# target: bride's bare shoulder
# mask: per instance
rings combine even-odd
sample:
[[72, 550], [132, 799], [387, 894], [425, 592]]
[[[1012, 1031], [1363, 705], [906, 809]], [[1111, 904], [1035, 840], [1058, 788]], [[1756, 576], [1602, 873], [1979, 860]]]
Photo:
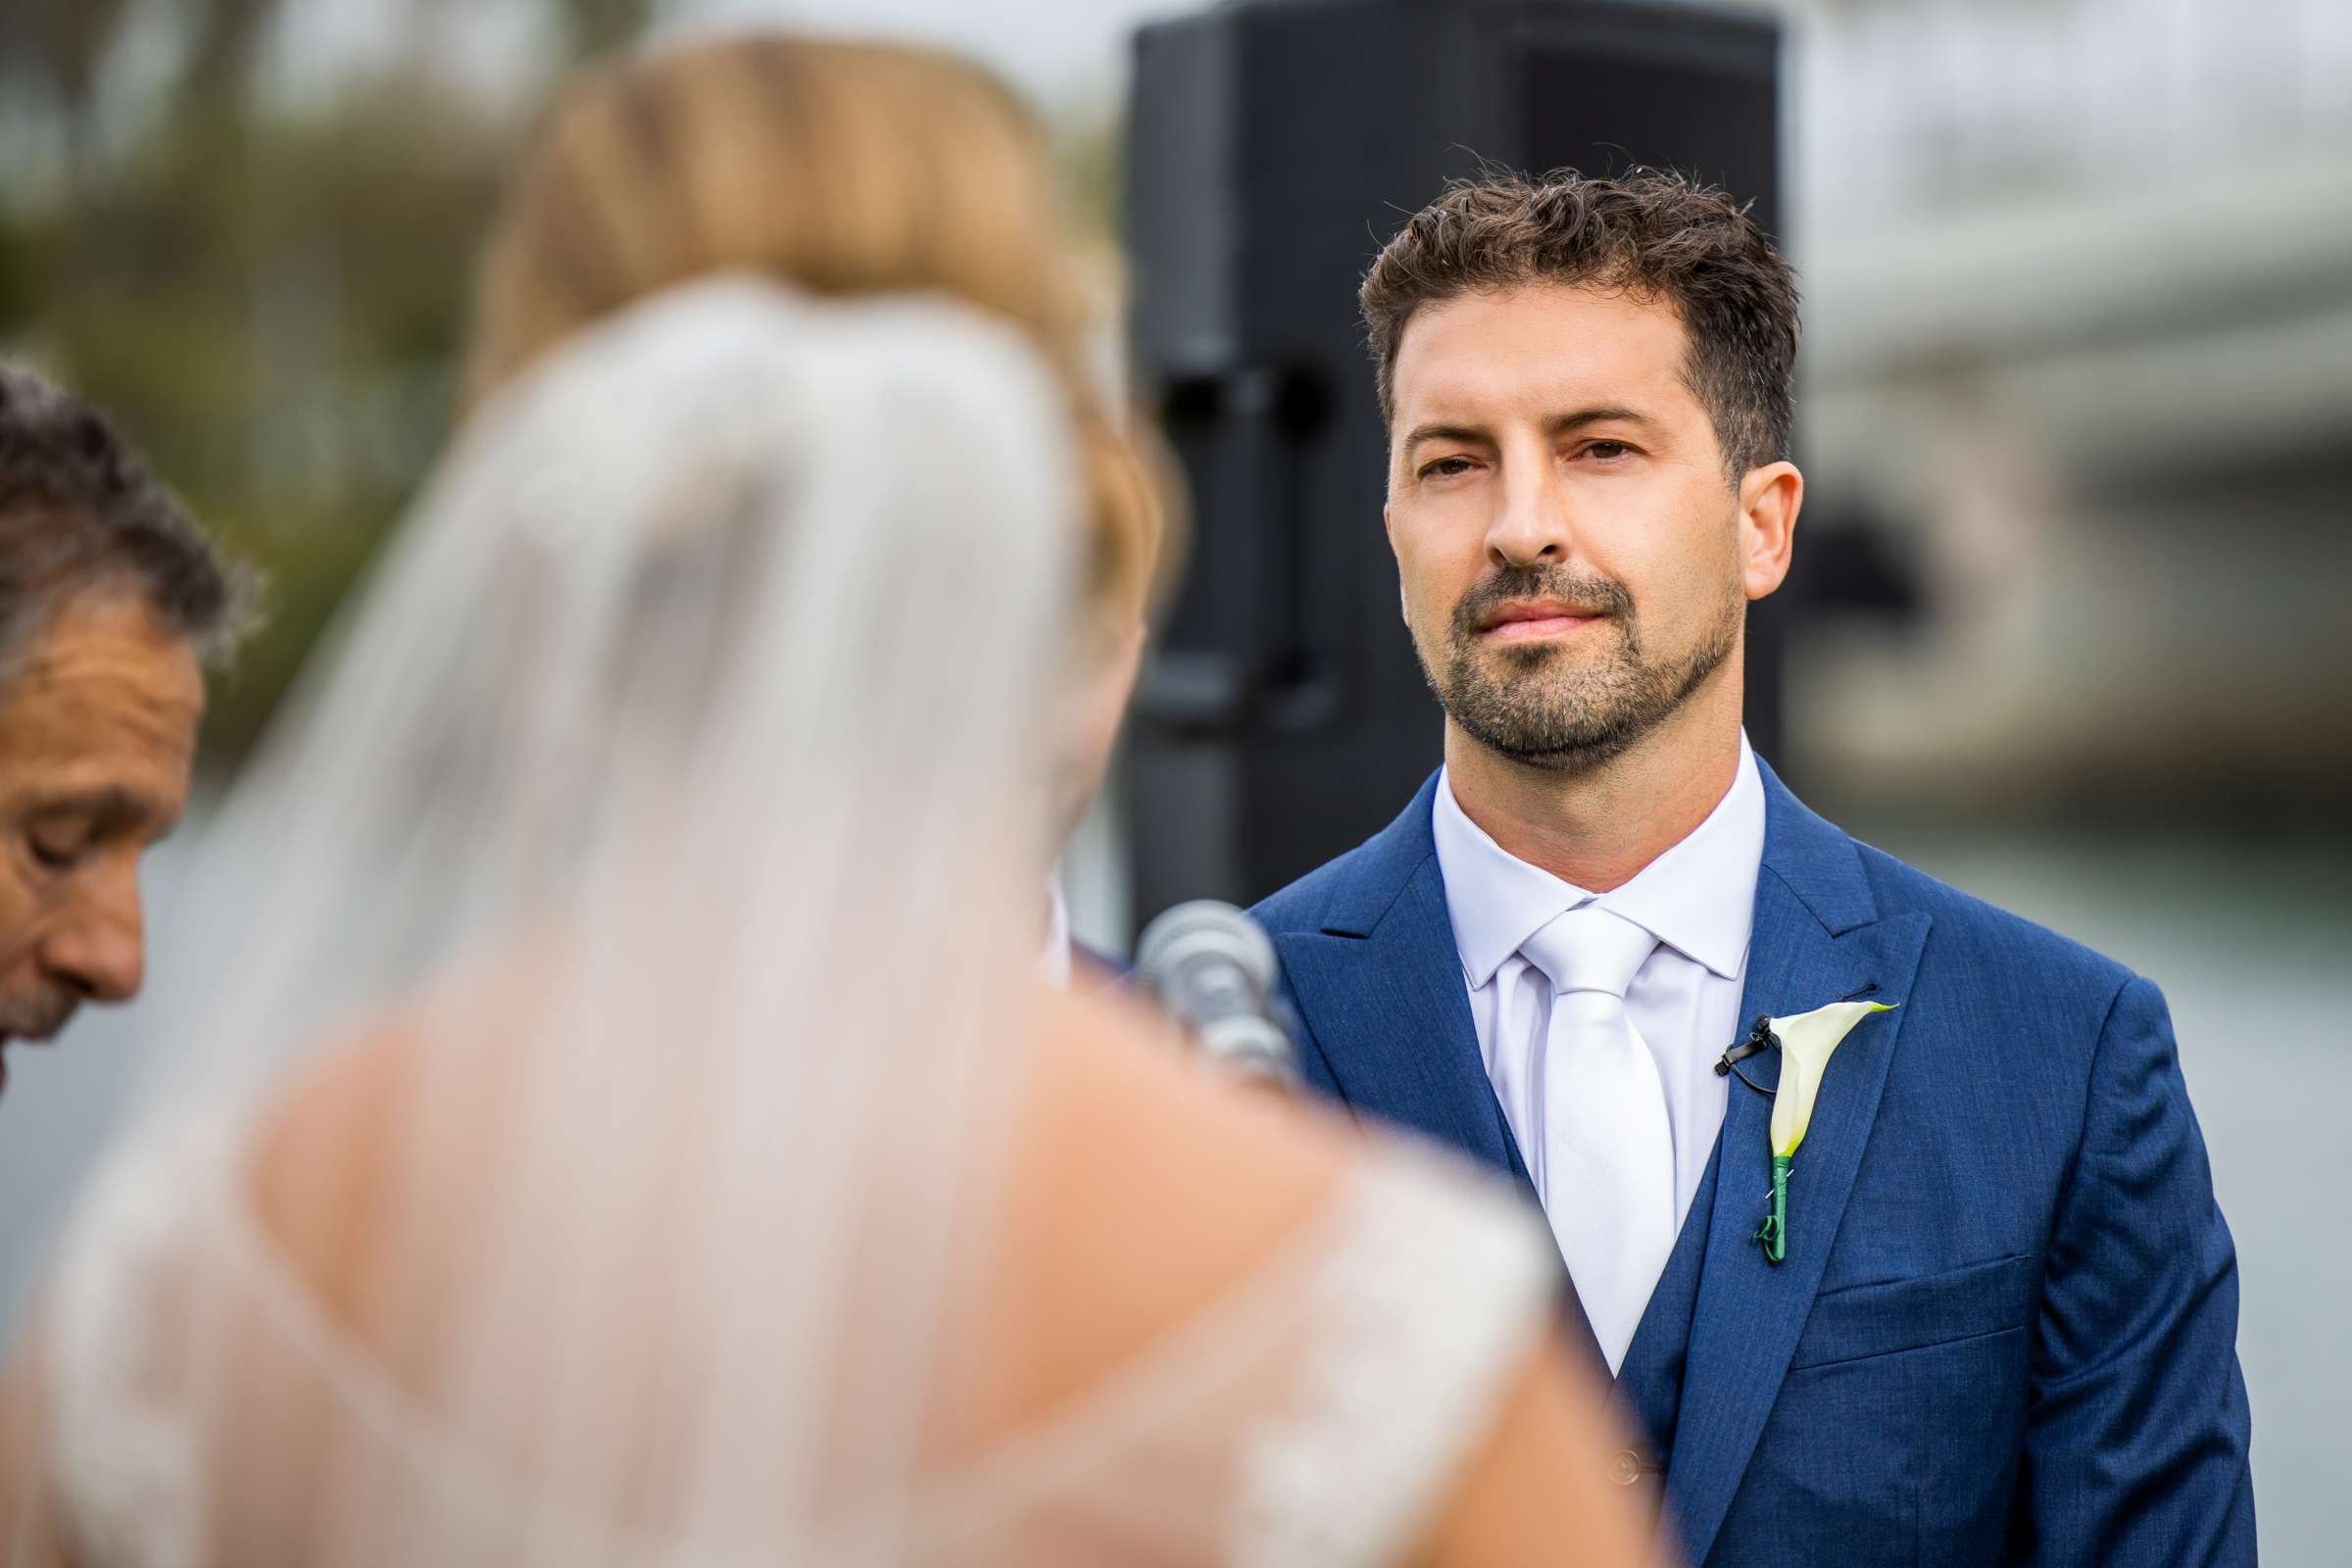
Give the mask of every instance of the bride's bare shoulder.
[[380, 1020], [306, 1067], [263, 1103], [248, 1132], [242, 1172], [244, 1193], [258, 1226], [342, 1321], [357, 1316], [358, 1240], [376, 1233], [389, 1198], [392, 1147], [415, 1087], [416, 1039], [402, 1023]]
[[[493, 1165], [502, 1112], [512, 1112], [513, 1064], [501, 1051], [497, 998], [469, 995], [454, 1008], [441, 998], [369, 1016], [317, 1054], [261, 1103], [244, 1134], [239, 1184], [255, 1225], [330, 1316], [399, 1375], [415, 1325], [394, 1304], [410, 1294], [386, 1289], [382, 1273], [396, 1256], [408, 1266], [450, 1260], [466, 1242], [467, 1192]], [[449, 1075], [462, 1076], [466, 1092], [450, 1093]]]
[[1125, 999], [1051, 994], [1038, 998], [1004, 1192], [976, 1366], [988, 1371], [968, 1417], [981, 1430], [1015, 1424], [1051, 1409], [1143, 1351], [1174, 1325], [1229, 1294], [1299, 1237], [1363, 1154], [1346, 1125], [1298, 1101], [1226, 1082], [1186, 1053], [1168, 1025]]
[[[998, 1392], [1032, 1416], [1151, 1345], [1171, 1323], [1249, 1284], [1253, 1273], [1305, 1236], [1355, 1166], [1383, 1156], [1335, 1114], [1298, 1101], [1219, 1083], [1142, 1010], [1112, 1001], [1055, 998], [1045, 1002], [1013, 1166], [1012, 1226], [1019, 1245], [1006, 1249], [1006, 1298], [1021, 1316], [993, 1315], [994, 1331], [1016, 1349], [1029, 1385]], [[1515, 1350], [1500, 1404], [1486, 1415], [1411, 1560], [1433, 1564], [1518, 1561], [1531, 1539], [1561, 1543], [1552, 1559], [1601, 1565], [1653, 1561], [1645, 1519], [1606, 1477], [1605, 1454], [1618, 1446], [1594, 1390], [1548, 1337]]]
[[1028, 1152], [1124, 1216], [1160, 1204], [1191, 1213], [1210, 1199], [1207, 1231], [1249, 1250], [1253, 1240], [1280, 1235], [1361, 1154], [1354, 1137], [1334, 1114], [1302, 1099], [1229, 1079], [1190, 1052], [1174, 1026], [1134, 1000], [1117, 994], [1074, 995], [1052, 991], [1039, 1002], [1032, 1101], [1037, 1141]]

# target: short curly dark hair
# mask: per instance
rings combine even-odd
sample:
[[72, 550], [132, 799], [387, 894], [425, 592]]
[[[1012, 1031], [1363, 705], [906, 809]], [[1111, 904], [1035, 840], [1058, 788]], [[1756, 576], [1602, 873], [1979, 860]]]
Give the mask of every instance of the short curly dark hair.
[[1536, 177], [1501, 173], [1458, 182], [1411, 218], [1381, 251], [1361, 285], [1359, 298], [1375, 363], [1383, 420], [1395, 419], [1394, 361], [1405, 327], [1417, 308], [1465, 295], [1542, 281], [1626, 291], [1671, 304], [1690, 338], [1685, 379], [1711, 416], [1731, 478], [1788, 455], [1799, 322], [1795, 275], [1763, 229], [1729, 196], [1675, 172], [1639, 169], [1614, 178], [1590, 177], [1565, 168]]
[[22, 366], [0, 364], [0, 680], [63, 606], [87, 591], [118, 590], [139, 595], [166, 629], [189, 641], [209, 663], [223, 662], [248, 627], [256, 590], [251, 572], [221, 557], [172, 494], [153, 478], [105, 415]]

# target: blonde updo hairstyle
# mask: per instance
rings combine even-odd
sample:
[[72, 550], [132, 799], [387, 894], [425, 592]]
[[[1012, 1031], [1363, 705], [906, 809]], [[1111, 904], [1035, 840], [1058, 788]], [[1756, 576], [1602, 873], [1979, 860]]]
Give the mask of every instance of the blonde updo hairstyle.
[[1065, 388], [1087, 472], [1086, 618], [1115, 638], [1147, 612], [1156, 589], [1167, 513], [1161, 470], [1114, 421], [1102, 390], [1083, 370], [1094, 318], [1039, 125], [1007, 89], [977, 68], [940, 53], [892, 45], [756, 35], [679, 47], [612, 65], [581, 79], [559, 96], [495, 224], [480, 273], [465, 399], [475, 405], [573, 332], [659, 291], [707, 274], [747, 270], [827, 296], [922, 291], [950, 295], [1009, 320], [1032, 340]]

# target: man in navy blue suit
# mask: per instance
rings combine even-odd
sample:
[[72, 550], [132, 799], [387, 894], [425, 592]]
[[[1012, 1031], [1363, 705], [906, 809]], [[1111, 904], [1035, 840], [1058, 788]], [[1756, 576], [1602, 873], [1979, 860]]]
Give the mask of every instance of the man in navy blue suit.
[[[1686, 1552], [1706, 1564], [2035, 1563], [2177, 1565], [2255, 1561], [2248, 1405], [2235, 1354], [2236, 1268], [2157, 988], [2098, 955], [1938, 884], [1809, 812], [1748, 749], [1740, 723], [1745, 605], [1775, 592], [1787, 574], [1804, 482], [1787, 459], [1798, 321], [1793, 278], [1767, 237], [1731, 202], [1670, 175], [1494, 179], [1450, 190], [1386, 246], [1361, 290], [1391, 442], [1387, 518], [1407, 628], [1445, 711], [1445, 765], [1386, 830], [1258, 906], [1281, 951], [1309, 1080], [1358, 1113], [1414, 1128], [1516, 1177], [1543, 1203], [1566, 1260], [1576, 1331], [1616, 1383], [1642, 1446], [1617, 1455], [1620, 1480], [1663, 1474], [1667, 1516]], [[1758, 1239], [1773, 1184], [1773, 1098], [1805, 1080], [1793, 1046], [1721, 1065], [1757, 1022], [1860, 1000], [1893, 1006], [1859, 1018], [1829, 1058], [1788, 1174], [1777, 1257]]]

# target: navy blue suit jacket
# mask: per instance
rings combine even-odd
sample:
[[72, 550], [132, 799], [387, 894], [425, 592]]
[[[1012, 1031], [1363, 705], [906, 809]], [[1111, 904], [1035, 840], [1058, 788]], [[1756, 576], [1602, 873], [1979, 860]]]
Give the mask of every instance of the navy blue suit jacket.
[[[1807, 809], [1766, 769], [1767, 826], [1741, 1016], [1791, 1014], [1859, 995], [1902, 1005], [1856, 1028], [1832, 1059], [1790, 1179], [1786, 1263], [1771, 1266], [1752, 1238], [1770, 1187], [1769, 1098], [1733, 1082], [1667, 1478], [1668, 1511], [1691, 1559], [1716, 1566], [2008, 1562], [2070, 1565], [2254, 1563], [2249, 1410], [2235, 1352], [2238, 1274], [2155, 986], [2082, 947], [1967, 897], [1854, 840]], [[1431, 832], [1434, 777], [1390, 828], [1258, 906], [1283, 960], [1308, 1079], [1358, 1113], [1414, 1128], [1523, 1181], [1527, 1173], [1482, 1065]], [[1745, 1064], [1762, 1087], [1777, 1081], [1777, 1053]]]

